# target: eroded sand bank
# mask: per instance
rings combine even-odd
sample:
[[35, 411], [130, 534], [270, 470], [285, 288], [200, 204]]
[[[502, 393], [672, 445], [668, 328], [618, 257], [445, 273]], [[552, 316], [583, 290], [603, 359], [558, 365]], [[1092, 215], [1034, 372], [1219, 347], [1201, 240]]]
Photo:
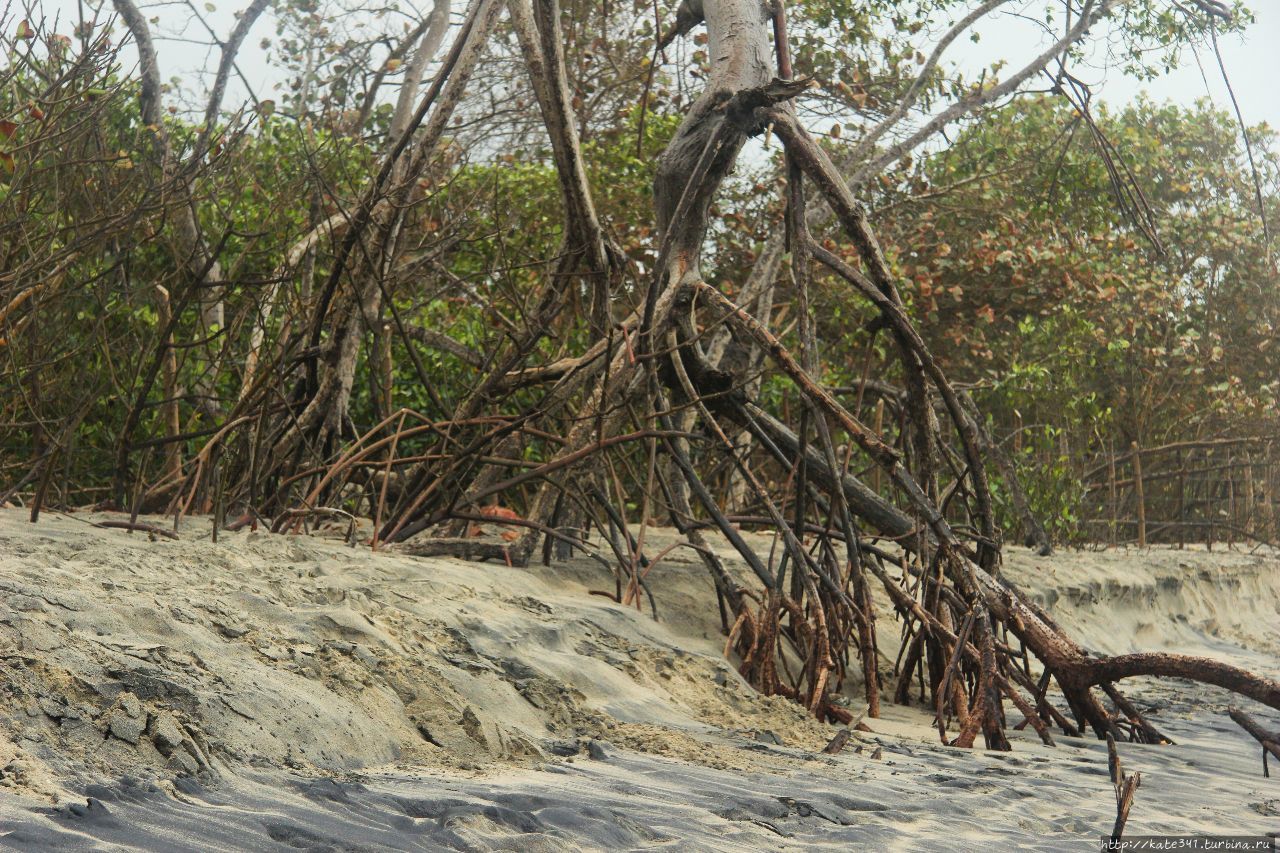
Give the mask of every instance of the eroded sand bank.
[[[661, 620], [589, 593], [613, 581], [589, 559], [537, 569], [371, 552], [330, 538], [222, 533], [215, 545], [200, 519], [186, 522], [180, 541], [93, 527], [88, 516], [45, 515], [34, 527], [15, 509], [0, 516], [0, 845], [24, 849], [571, 849], [803, 849], [869, 844], [885, 849], [1077, 848], [1110, 827], [1113, 802], [1102, 744], [1059, 737], [1055, 750], [1020, 732], [1012, 755], [942, 747], [923, 710], [891, 706], [837, 757], [820, 754], [835, 729], [809, 720], [790, 702], [755, 695], [724, 660], [711, 587], [703, 568], [677, 549], [649, 575]], [[1245, 554], [1162, 551], [1036, 557], [1014, 549], [1006, 570], [1090, 647], [1102, 652], [1163, 649], [1218, 655], [1275, 677], [1280, 664], [1280, 561]], [[1221, 713], [1236, 697], [1185, 683], [1144, 682], [1131, 689], [1176, 746], [1121, 746], [1127, 768], [1144, 773], [1129, 832], [1261, 833], [1280, 830], [1280, 781], [1262, 778], [1256, 746]], [[1279, 728], [1276, 716], [1254, 706], [1258, 717]]]

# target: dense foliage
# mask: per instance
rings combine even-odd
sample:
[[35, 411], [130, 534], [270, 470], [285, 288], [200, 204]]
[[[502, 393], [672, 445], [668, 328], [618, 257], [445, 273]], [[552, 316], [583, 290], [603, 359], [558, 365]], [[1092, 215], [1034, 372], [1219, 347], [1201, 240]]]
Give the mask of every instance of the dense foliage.
[[[139, 119], [139, 82], [117, 52], [124, 33], [84, 23], [69, 36], [10, 20], [0, 130], [5, 182], [0, 194], [4, 262], [0, 338], [6, 389], [0, 486], [30, 496], [44, 479], [54, 503], [123, 502], [189, 462], [235, 411], [256, 360], [285, 356], [329, 270], [339, 240], [326, 237], [297, 264], [288, 253], [317, 222], [352, 211], [387, 145], [393, 86], [422, 27], [404, 12], [374, 15], [299, 3], [275, 8], [276, 31], [260, 45], [290, 71], [289, 84], [248, 111], [225, 115], [203, 151], [200, 116], [171, 106], [161, 119], [170, 152], [157, 157], [158, 128]], [[995, 436], [1012, 450], [1037, 510], [1061, 537], [1073, 537], [1082, 473], [1110, 448], [1209, 436], [1271, 433], [1276, 419], [1276, 265], [1262, 228], [1238, 124], [1216, 104], [1182, 107], [1146, 102], [1092, 110], [1054, 93], [1017, 97], [960, 124], [948, 143], [920, 147], [884, 168], [864, 190], [911, 313], [949, 375], [973, 392]], [[564, 240], [561, 192], [511, 31], [499, 30], [484, 59], [484, 83], [467, 99], [410, 194], [378, 314], [364, 324], [344, 443], [405, 408], [444, 420], [475, 391], [476, 374], [503, 341], [515, 339]], [[705, 36], [696, 35], [651, 71], [658, 25], [649, 6], [577, 6], [565, 14], [566, 69], [598, 215], [627, 261], [614, 316], [636, 305], [656, 255], [650, 198], [656, 160], [707, 67]], [[939, 34], [953, 3], [801, 3], [792, 26], [798, 71], [818, 78], [805, 110], [834, 158], [868, 155], [858, 129], [889, 116], [926, 68], [915, 106], [926, 111], [991, 87], [1001, 62], [975, 81], [932, 61], [922, 43]], [[706, 274], [731, 295], [746, 282], [781, 214], [776, 148], [752, 151], [717, 200], [716, 248]], [[832, 385], [848, 388], [870, 420], [877, 400], [857, 390], [865, 375], [897, 382], [891, 345], [872, 323], [874, 312], [837, 281], [818, 279], [814, 311]], [[1157, 3], [1128, 6], [1111, 48], [1140, 75], [1157, 73], [1210, 26]], [[220, 327], [192, 309], [208, 296], [190, 288], [192, 251], [174, 221], [187, 203], [225, 273]], [[1280, 161], [1272, 132], [1250, 129], [1267, 219], [1275, 220]], [[786, 262], [773, 292], [773, 322], [786, 344], [799, 345]], [[583, 329], [536, 343], [534, 362], [566, 358], [588, 341]], [[766, 375], [762, 398], [781, 413], [793, 404], [784, 385]], [[534, 389], [516, 398], [536, 406]]]

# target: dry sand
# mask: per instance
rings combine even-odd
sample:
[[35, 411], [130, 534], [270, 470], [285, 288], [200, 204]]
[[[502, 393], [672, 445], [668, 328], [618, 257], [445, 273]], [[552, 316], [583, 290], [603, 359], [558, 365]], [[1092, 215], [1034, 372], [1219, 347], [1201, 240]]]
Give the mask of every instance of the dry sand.
[[[713, 593], [704, 570], [683, 551], [672, 552], [650, 575], [661, 621], [589, 592], [613, 586], [601, 566], [586, 559], [535, 569], [373, 552], [332, 538], [248, 532], [210, 538], [206, 521], [187, 520], [179, 542], [90, 525], [105, 516], [47, 514], [33, 527], [19, 510], [0, 510], [0, 848], [273, 850], [490, 849], [552, 850], [647, 849], [1084, 849], [1110, 828], [1115, 806], [1101, 743], [1060, 737], [1054, 750], [1019, 732], [1012, 755], [942, 747], [924, 710], [891, 706], [836, 757], [820, 753], [836, 729], [808, 719], [791, 702], [755, 695], [723, 657]], [[1006, 570], [1088, 646], [1104, 653], [1164, 649], [1220, 656], [1275, 678], [1280, 660], [1280, 561], [1241, 553], [1174, 551], [1079, 553], [1040, 558], [1014, 548]], [[1242, 704], [1273, 729], [1278, 715], [1218, 691], [1181, 682], [1137, 682], [1129, 689], [1176, 746], [1121, 745], [1125, 766], [1144, 774], [1128, 832], [1260, 834], [1280, 830], [1280, 779], [1263, 779], [1256, 745], [1222, 714], [1228, 704]]]

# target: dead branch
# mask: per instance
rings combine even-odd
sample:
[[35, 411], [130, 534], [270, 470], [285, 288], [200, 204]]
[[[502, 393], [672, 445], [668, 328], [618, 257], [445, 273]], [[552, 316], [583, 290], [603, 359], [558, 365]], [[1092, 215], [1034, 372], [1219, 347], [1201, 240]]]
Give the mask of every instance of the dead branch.
[[1118, 753], [1115, 739], [1109, 734], [1107, 738], [1110, 777], [1115, 790], [1117, 815], [1110, 838], [1112, 842], [1119, 842], [1128, 819], [1135, 793], [1141, 782], [1141, 773], [1127, 774], [1123, 769]]
[[1263, 776], [1269, 778], [1269, 770], [1267, 757], [1268, 753], [1280, 760], [1280, 732], [1272, 732], [1265, 729], [1251, 717], [1239, 708], [1231, 707], [1228, 712], [1230, 718], [1247, 731], [1262, 746]]

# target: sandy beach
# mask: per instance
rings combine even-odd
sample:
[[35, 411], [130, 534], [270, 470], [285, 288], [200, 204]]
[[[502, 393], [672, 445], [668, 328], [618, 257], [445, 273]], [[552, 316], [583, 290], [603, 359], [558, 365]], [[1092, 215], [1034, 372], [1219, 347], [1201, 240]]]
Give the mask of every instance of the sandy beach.
[[[699, 563], [674, 550], [649, 575], [659, 619], [591, 592], [613, 589], [612, 577], [586, 558], [534, 569], [383, 552], [344, 543], [345, 527], [308, 536], [224, 532], [212, 543], [207, 520], [185, 519], [178, 540], [92, 525], [118, 516], [47, 513], [33, 526], [20, 510], [2, 510], [0, 522], [0, 846], [8, 849], [281, 850], [520, 850], [1085, 849], [1110, 829], [1115, 810], [1104, 743], [1059, 736], [1051, 749], [1027, 731], [1015, 732], [1012, 754], [942, 746], [927, 709], [889, 705], [836, 756], [821, 752], [839, 728], [818, 723], [789, 701], [756, 695], [725, 658], [710, 580]], [[1241, 551], [1168, 550], [1066, 553], [1044, 558], [1014, 547], [1005, 570], [1087, 646], [1102, 653], [1165, 649], [1215, 656], [1275, 678], [1280, 668], [1280, 560]], [[1224, 714], [1239, 704], [1272, 729], [1280, 726], [1270, 710], [1199, 684], [1144, 681], [1129, 693], [1176, 744], [1119, 746], [1126, 769], [1143, 773], [1127, 833], [1261, 834], [1280, 831], [1280, 781], [1263, 778], [1257, 745]], [[890, 674], [896, 649], [885, 648], [881, 671]], [[845, 690], [856, 714], [860, 689], [854, 683]]]

